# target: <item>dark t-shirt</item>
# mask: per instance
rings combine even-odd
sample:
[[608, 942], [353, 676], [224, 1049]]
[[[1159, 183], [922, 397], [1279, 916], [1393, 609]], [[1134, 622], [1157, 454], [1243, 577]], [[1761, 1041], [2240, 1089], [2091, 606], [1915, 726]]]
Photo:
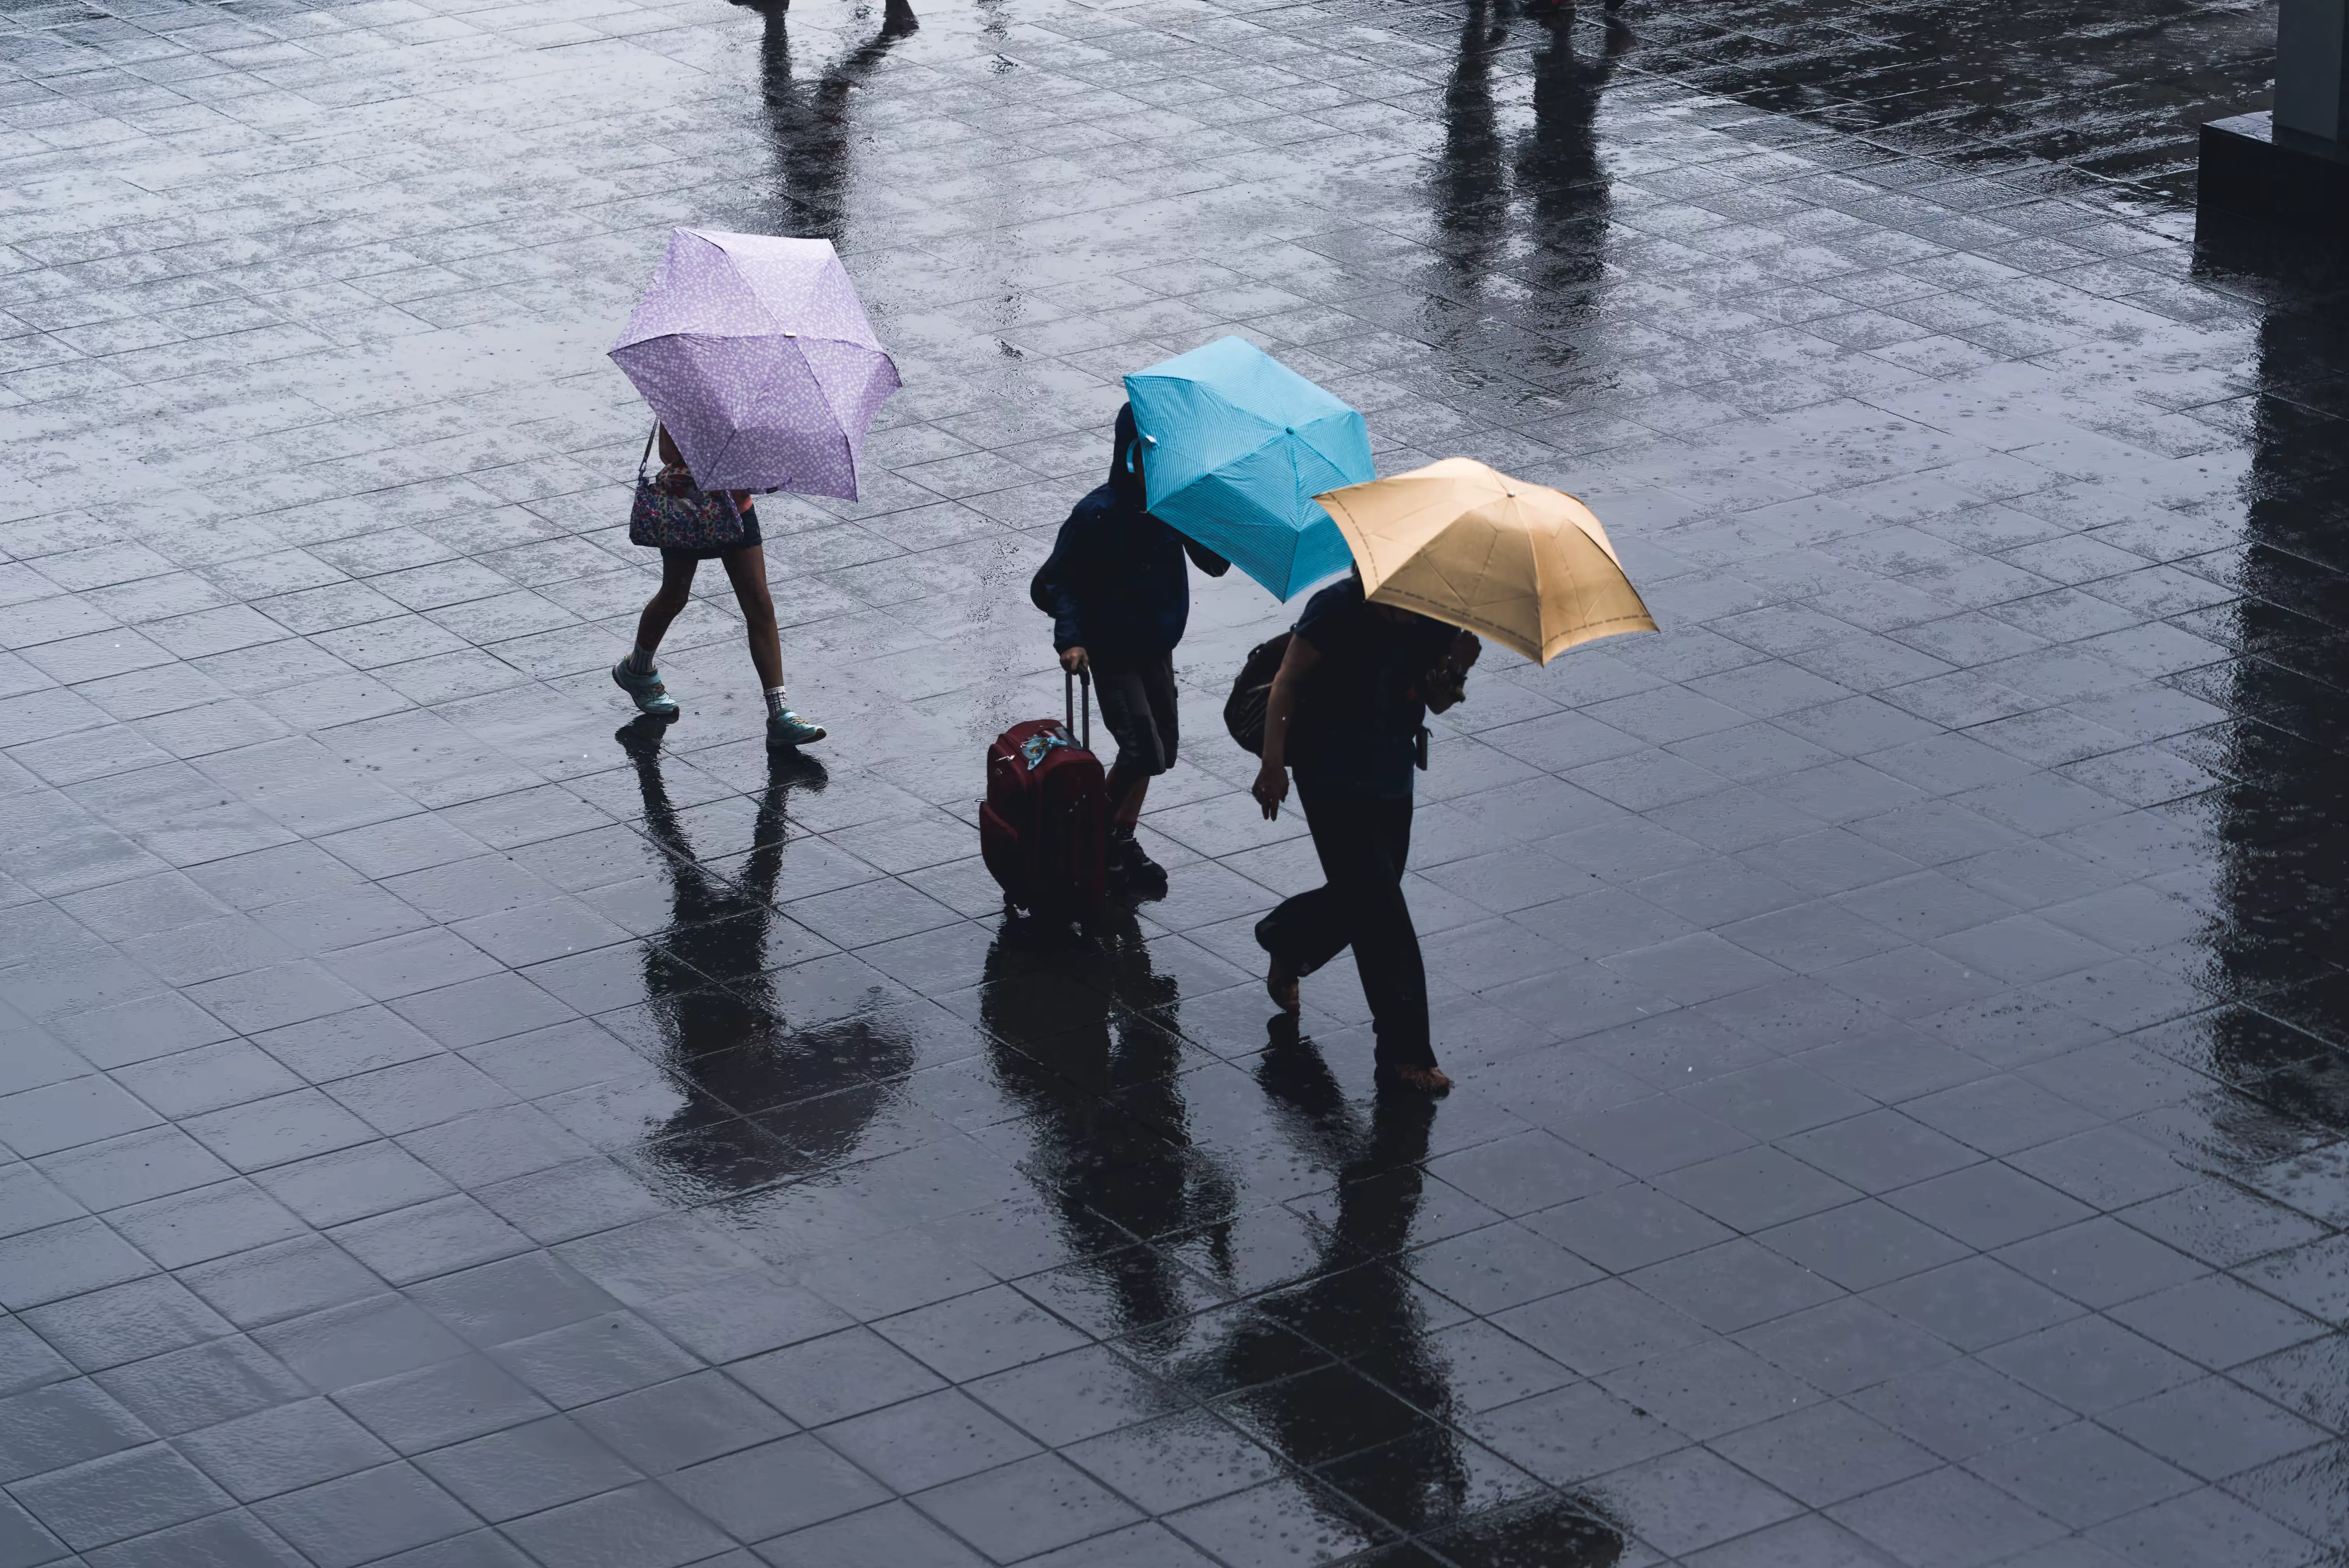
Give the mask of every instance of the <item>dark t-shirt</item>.
[[1359, 579], [1350, 578], [1319, 592], [1309, 601], [1294, 631], [1322, 656], [1300, 692], [1287, 754], [1289, 764], [1318, 779], [1386, 797], [1407, 797], [1412, 791], [1416, 734], [1427, 712], [1415, 688], [1418, 681], [1442, 660], [1459, 633], [1448, 624], [1414, 614], [1400, 622], [1388, 619], [1366, 602]]

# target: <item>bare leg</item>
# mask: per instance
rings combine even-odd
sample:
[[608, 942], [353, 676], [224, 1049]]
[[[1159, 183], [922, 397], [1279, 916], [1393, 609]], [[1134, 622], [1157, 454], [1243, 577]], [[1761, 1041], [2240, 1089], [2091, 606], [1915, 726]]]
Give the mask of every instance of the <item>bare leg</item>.
[[779, 632], [768, 585], [762, 546], [753, 545], [729, 553], [721, 559], [745, 620], [750, 656], [763, 690], [784, 686]]
[[639, 618], [635, 643], [648, 654], [657, 648], [673, 621], [688, 606], [698, 563], [692, 557], [664, 554], [662, 583], [647, 603]]
[[1122, 769], [1112, 768], [1106, 781], [1111, 827], [1130, 830], [1134, 828], [1141, 814], [1151, 777], [1146, 773], [1125, 777]]

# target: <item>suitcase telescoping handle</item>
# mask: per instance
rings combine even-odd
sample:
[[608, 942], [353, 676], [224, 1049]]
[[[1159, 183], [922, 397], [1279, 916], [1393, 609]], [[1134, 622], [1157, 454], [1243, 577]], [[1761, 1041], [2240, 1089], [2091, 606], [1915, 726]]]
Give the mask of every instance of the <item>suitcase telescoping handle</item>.
[[[1080, 744], [1090, 751], [1090, 671], [1064, 671], [1064, 697], [1067, 712], [1066, 726], [1071, 734], [1079, 734]], [[1081, 682], [1084, 691], [1082, 732], [1078, 732], [1078, 707], [1076, 689]]]

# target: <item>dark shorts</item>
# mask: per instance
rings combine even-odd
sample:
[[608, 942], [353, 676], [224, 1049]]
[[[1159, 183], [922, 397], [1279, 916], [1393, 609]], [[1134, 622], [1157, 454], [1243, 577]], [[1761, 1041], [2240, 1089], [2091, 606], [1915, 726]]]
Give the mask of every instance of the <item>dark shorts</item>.
[[1176, 692], [1170, 654], [1141, 664], [1106, 667], [1094, 665], [1093, 685], [1103, 725], [1119, 745], [1115, 765], [1128, 772], [1152, 776], [1167, 772], [1176, 758], [1178, 737]]
[[744, 515], [744, 533], [740, 541], [722, 548], [695, 550], [663, 548], [660, 552], [664, 561], [689, 559], [698, 561], [720, 559], [739, 550], [762, 545], [756, 507], [746, 509]]

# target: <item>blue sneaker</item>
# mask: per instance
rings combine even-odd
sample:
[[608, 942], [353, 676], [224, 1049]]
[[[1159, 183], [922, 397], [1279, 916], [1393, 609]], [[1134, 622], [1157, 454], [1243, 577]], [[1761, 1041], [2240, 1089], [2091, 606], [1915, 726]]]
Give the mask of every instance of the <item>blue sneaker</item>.
[[664, 684], [657, 668], [639, 675], [630, 669], [628, 657], [624, 657], [610, 671], [615, 683], [629, 695], [641, 713], [665, 719], [676, 719], [679, 711], [678, 703], [666, 693]]
[[768, 744], [771, 748], [794, 748], [823, 739], [828, 732], [823, 727], [803, 721], [787, 707], [769, 717], [767, 732]]

